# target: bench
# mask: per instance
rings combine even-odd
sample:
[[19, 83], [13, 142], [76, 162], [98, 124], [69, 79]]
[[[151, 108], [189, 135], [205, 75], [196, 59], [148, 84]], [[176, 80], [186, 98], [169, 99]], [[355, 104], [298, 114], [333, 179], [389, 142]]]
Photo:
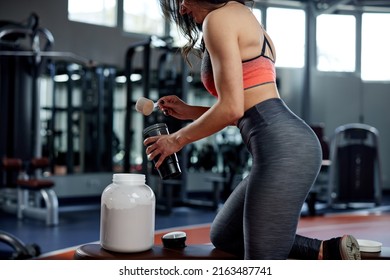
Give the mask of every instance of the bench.
[[[236, 256], [217, 249], [212, 244], [189, 245], [184, 248], [166, 248], [161, 245], [156, 245], [151, 249], [147, 251], [136, 253], [117, 253], [105, 250], [98, 243], [91, 243], [80, 246], [74, 253], [74, 259], [81, 260], [161, 260], [238, 260]], [[390, 260], [390, 247], [382, 247], [382, 251], [377, 253], [361, 252], [362, 259], [365, 260]]]
[[[2, 158], [2, 166], [5, 174], [9, 174], [9, 179], [6, 187], [8, 191], [4, 196], [5, 203], [3, 203], [2, 207], [5, 211], [17, 214], [18, 219], [22, 219], [27, 216], [33, 218], [45, 221], [47, 226], [53, 226], [58, 224], [58, 199], [53, 189], [54, 187], [54, 181], [48, 179], [42, 178], [40, 172], [49, 166], [49, 159], [44, 157], [34, 158], [27, 164], [18, 158]], [[41, 206], [41, 199], [43, 199], [45, 205]], [[13, 191], [17, 191], [15, 196]]]

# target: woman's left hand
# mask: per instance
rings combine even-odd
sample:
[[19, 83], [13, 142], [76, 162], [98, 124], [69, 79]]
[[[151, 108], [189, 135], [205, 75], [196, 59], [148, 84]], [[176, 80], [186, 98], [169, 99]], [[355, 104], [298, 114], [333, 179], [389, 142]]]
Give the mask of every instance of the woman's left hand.
[[165, 159], [165, 158], [182, 149], [182, 147], [176, 139], [175, 134], [169, 134], [167, 135], [162, 135], [149, 137], [144, 140], [144, 145], [147, 146], [146, 151], [147, 156], [149, 160], [153, 160], [157, 157], [158, 159], [154, 167], [159, 168], [162, 163]]

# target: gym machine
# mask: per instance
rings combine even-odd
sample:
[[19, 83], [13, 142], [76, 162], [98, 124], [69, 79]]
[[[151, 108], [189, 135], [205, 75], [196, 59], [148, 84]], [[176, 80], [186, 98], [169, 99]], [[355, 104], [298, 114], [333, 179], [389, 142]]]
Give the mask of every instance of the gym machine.
[[7, 249], [0, 250], [0, 259], [19, 260], [27, 259], [31, 259], [37, 257], [41, 254], [40, 246], [34, 243], [32, 244], [26, 244], [15, 236], [9, 233], [0, 230], [0, 243], [7, 245]]
[[[135, 145], [139, 142], [141, 146], [142, 160], [142, 173], [158, 176], [153, 167], [147, 159], [142, 143], [142, 139], [136, 139], [136, 130], [142, 131], [147, 126], [157, 123], [166, 123], [170, 132], [180, 129], [183, 123], [172, 118], [168, 118], [158, 111], [153, 112], [150, 116], [144, 116], [141, 123], [135, 123], [134, 115], [135, 95], [134, 83], [128, 78], [134, 73], [135, 69], [134, 65], [138, 54], [142, 54], [142, 96], [149, 99], [156, 100], [161, 97], [172, 94], [178, 96], [184, 100], [187, 98], [188, 86], [187, 78], [188, 74], [187, 66], [178, 49], [173, 47], [173, 39], [169, 37], [160, 38], [152, 36], [143, 41], [130, 45], [126, 54], [125, 61], [125, 74], [127, 78], [127, 99], [125, 129], [124, 170], [131, 170], [131, 164], [130, 160], [133, 156]], [[156, 191], [158, 196], [160, 195], [164, 197], [164, 201], [163, 205], [157, 205], [164, 211], [169, 212], [176, 201], [183, 202], [186, 197], [185, 186], [186, 170], [185, 166], [187, 151], [181, 151], [178, 155], [180, 165], [182, 166], [182, 173], [179, 178], [162, 181], [158, 179], [152, 182], [153, 187]], [[157, 54], [158, 59], [151, 59]]]

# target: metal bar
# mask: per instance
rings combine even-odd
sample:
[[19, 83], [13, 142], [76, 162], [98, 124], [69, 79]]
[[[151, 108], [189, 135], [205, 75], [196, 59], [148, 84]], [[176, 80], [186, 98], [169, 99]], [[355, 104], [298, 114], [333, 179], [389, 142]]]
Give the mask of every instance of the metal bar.
[[73, 131], [72, 127], [73, 121], [72, 115], [73, 117], [73, 85], [72, 74], [73, 70], [70, 70], [68, 66], [67, 69], [68, 80], [67, 85], [67, 109], [66, 107], [67, 115], [67, 145], [66, 158], [67, 174], [72, 174], [74, 171], [74, 154], [73, 135]]
[[[143, 58], [143, 63], [144, 67], [142, 72], [143, 82], [143, 96], [147, 98], [149, 98], [150, 84], [150, 63], [151, 49], [150, 44], [144, 47]], [[147, 175], [147, 166], [148, 160], [145, 152], [141, 154], [143, 154], [142, 169], [145, 175], [146, 173]], [[146, 122], [146, 116], [144, 116], [144, 125]]]
[[[125, 70], [127, 90], [126, 101], [126, 110], [125, 127], [124, 129], [125, 133], [125, 137], [124, 162], [123, 160], [124, 167], [124, 171], [127, 172], [130, 170], [130, 160], [131, 154], [130, 150], [132, 145], [132, 135], [131, 131], [132, 117], [132, 107], [133, 109], [132, 96], [133, 91], [132, 82], [130, 78], [133, 71], [133, 65], [132, 65], [134, 54], [138, 51], [140, 51], [140, 47], [142, 47], [142, 50], [148, 52], [148, 57], [150, 54], [150, 45], [152, 40], [150, 36], [147, 40], [141, 41], [130, 45], [126, 54], [125, 59]], [[145, 74], [149, 75], [149, 62], [150, 58], [146, 58], [146, 54], [144, 52], [144, 64], [147, 69], [146, 71], [144, 67], [143, 78], [145, 80]], [[147, 91], [145, 81], [144, 82], [144, 93]]]
[[135, 53], [135, 48], [130, 48], [127, 52], [126, 56], [125, 65], [126, 87], [127, 85], [126, 92], [126, 108], [124, 134], [124, 157], [123, 164], [124, 172], [128, 172], [130, 169], [130, 150], [132, 142], [132, 136], [130, 127], [132, 120], [132, 90], [133, 92], [132, 82], [130, 78], [131, 74], [133, 71], [133, 67], [132, 63], [133, 57]]
[[68, 59], [76, 63], [82, 64], [84, 66], [90, 66], [92, 62], [88, 59], [77, 55], [70, 52], [47, 51], [0, 51], [0, 56], [32, 56], [30, 57], [38, 56], [52, 58], [57, 58], [62, 60], [64, 59]]

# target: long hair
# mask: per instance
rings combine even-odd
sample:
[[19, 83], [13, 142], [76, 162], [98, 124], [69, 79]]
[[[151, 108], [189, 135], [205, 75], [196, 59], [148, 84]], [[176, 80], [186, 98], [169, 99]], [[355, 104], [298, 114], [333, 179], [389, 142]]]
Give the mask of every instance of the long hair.
[[[180, 15], [180, 5], [183, 0], [159, 0], [161, 8], [165, 18], [170, 21], [175, 22], [180, 32], [188, 42], [182, 47], [182, 54], [189, 63], [188, 57], [191, 51], [194, 50], [200, 36], [200, 27], [192, 18], [187, 15]], [[197, 2], [205, 8], [210, 10], [210, 11], [226, 4], [232, 0], [192, 0]], [[200, 50], [196, 50], [195, 54], [200, 57], [202, 52], [202, 48], [204, 47], [202, 41], [200, 48]], [[233, 0], [234, 1], [241, 3], [245, 5], [246, 2], [253, 2], [253, 0]]]

